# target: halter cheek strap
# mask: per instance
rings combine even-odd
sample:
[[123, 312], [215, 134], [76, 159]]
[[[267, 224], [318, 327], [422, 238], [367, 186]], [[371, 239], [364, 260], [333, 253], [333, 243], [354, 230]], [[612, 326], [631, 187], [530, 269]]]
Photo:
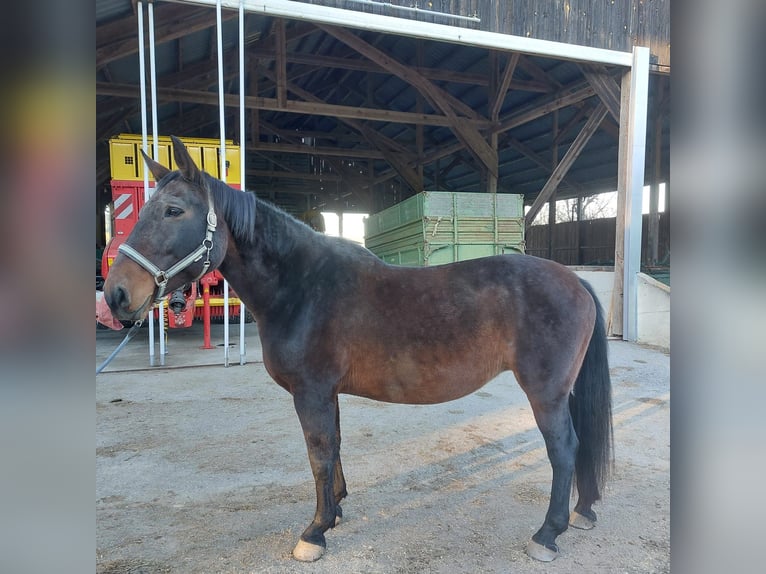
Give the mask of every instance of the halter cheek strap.
[[208, 201], [207, 226], [205, 236], [200, 246], [178, 262], [165, 271], [160, 269], [135, 249], [126, 243], [120, 244], [118, 251], [124, 254], [138, 264], [153, 276], [158, 291], [155, 297], [155, 303], [160, 301], [164, 297], [168, 281], [174, 276], [205, 257], [201, 271], [193, 281], [200, 279], [208, 270], [210, 266], [210, 254], [213, 244], [212, 238], [217, 226], [217, 219], [214, 209], [211, 191], [207, 195]]

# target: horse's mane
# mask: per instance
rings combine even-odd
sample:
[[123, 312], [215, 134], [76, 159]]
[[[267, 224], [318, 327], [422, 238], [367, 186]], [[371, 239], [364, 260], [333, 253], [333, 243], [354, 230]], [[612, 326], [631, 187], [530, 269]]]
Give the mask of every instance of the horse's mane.
[[[288, 253], [295, 247], [321, 244], [328, 252], [354, 257], [376, 257], [363, 247], [347, 240], [328, 236], [313, 230], [310, 226], [287, 213], [274, 204], [258, 199], [254, 193], [239, 191], [228, 186], [220, 180], [203, 172], [204, 184], [210, 189], [219, 214], [224, 218], [233, 237], [240, 243], [254, 244], [257, 235], [262, 237], [264, 242], [277, 253]], [[256, 231], [256, 219], [258, 219], [258, 228]]]
[[252, 243], [255, 237], [256, 204], [257, 200], [254, 194], [235, 190], [219, 180], [203, 172], [204, 181], [212, 193], [214, 202], [229, 228], [232, 235], [240, 241]]
[[309, 226], [293, 217], [272, 204], [258, 199], [254, 193], [238, 191], [228, 186], [223, 182], [205, 173], [205, 182], [209, 187], [213, 195], [214, 201], [219, 211], [224, 218], [233, 236], [240, 242], [253, 243], [256, 235], [256, 218], [258, 218], [258, 224], [270, 245], [278, 250], [282, 247], [288, 247], [297, 241], [312, 239], [304, 236], [316, 234]]

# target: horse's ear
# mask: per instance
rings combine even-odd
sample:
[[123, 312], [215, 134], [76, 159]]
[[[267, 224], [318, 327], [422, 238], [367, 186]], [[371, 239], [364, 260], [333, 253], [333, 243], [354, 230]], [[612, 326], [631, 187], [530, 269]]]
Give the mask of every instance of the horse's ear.
[[140, 150], [146, 164], [150, 171], [154, 177], [155, 181], [158, 182], [166, 175], [171, 172], [170, 170], [150, 157], [142, 150]]
[[180, 171], [184, 178], [190, 181], [201, 181], [201, 173], [181, 140], [175, 136], [170, 135], [173, 145], [174, 159]]

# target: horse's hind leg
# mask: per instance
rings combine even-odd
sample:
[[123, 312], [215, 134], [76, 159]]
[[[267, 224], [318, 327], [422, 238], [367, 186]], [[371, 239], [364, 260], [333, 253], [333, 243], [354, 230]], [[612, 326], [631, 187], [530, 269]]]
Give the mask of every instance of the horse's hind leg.
[[[585, 453], [578, 453], [578, 457], [575, 468], [576, 484], [578, 495], [578, 500], [570, 516], [569, 521], [570, 526], [580, 529], [587, 530], [594, 528], [597, 518], [596, 514], [592, 509], [593, 503], [600, 499], [599, 482], [596, 472], [592, 465], [587, 464], [582, 458], [587, 459], [587, 456], [581, 456]], [[577, 409], [570, 408], [574, 418]], [[585, 446], [581, 446], [580, 449], [588, 448], [587, 443]]]
[[337, 397], [326, 398], [311, 394], [296, 392], [294, 396], [294, 404], [303, 430], [308, 452], [311, 469], [315, 479], [317, 503], [314, 519], [302, 534], [298, 543], [293, 551], [293, 556], [299, 561], [315, 561], [321, 557], [326, 546], [324, 533], [335, 525], [339, 515], [338, 496], [346, 490], [344, 486], [341, 491], [334, 484], [338, 474], [342, 475], [339, 459], [339, 432], [336, 426], [337, 414]]
[[552, 402], [539, 403], [530, 398], [535, 418], [544, 438], [549, 459], [551, 463], [553, 474], [550, 503], [543, 525], [533, 536], [527, 547], [527, 553], [533, 558], [543, 561], [552, 561], [557, 557], [558, 548], [555, 542], [557, 537], [567, 529], [569, 520], [569, 503], [578, 442], [569, 411], [567, 395]]
[[[578, 500], [570, 516], [569, 521], [570, 526], [580, 529], [587, 530], [593, 529], [598, 518], [592, 508], [593, 503], [600, 499], [598, 483], [594, 468], [583, 461], [582, 452], [578, 454], [575, 466], [576, 486], [578, 493]], [[582, 428], [577, 423], [576, 416], [577, 410], [574, 406], [575, 398], [573, 394], [570, 398], [570, 410], [577, 428]], [[587, 436], [580, 449], [588, 449]]]
[[336, 398], [336, 438], [338, 450], [338, 455], [335, 461], [334, 470], [334, 478], [333, 483], [336, 506], [336, 513], [335, 526], [339, 524], [342, 518], [342, 510], [340, 503], [347, 495], [346, 483], [342, 468], [340, 453], [341, 438], [339, 405]]

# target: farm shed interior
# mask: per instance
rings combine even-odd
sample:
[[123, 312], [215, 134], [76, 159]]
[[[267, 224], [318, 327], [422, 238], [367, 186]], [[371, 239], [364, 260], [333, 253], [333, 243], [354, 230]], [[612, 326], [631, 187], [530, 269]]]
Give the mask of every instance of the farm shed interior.
[[[245, 188], [297, 215], [315, 211], [376, 213], [425, 190], [521, 194], [527, 207], [544, 208], [540, 195], [562, 199], [585, 197], [618, 189], [622, 65], [586, 63], [577, 59], [582, 47], [628, 52], [635, 46], [648, 46], [651, 54], [647, 111], [645, 183], [654, 187], [669, 180], [669, 12], [669, 0], [634, 0], [616, 3], [575, 0], [556, 2], [465, 0], [434, 0], [414, 9], [410, 2], [323, 1], [291, 2], [276, 0], [260, 3], [293, 7], [296, 18], [248, 12], [245, 18], [245, 131], [239, 134], [239, 27], [237, 10], [222, 9], [225, 135], [246, 148]], [[218, 82], [215, 2], [153, 2], [159, 135], [219, 138]], [[104, 244], [104, 209], [111, 200], [108, 139], [120, 133], [141, 133], [137, 4], [134, 0], [96, 0], [97, 137], [97, 244]], [[407, 32], [421, 22], [508, 35], [509, 41], [516, 36], [570, 44], [570, 59], [408, 36]], [[317, 7], [341, 7], [363, 19], [365, 13], [396, 18], [401, 27], [385, 32], [301, 19], [302, 13]], [[644, 262], [657, 262], [665, 253], [650, 245]], [[658, 225], [650, 222], [647, 233], [658, 243]]]

